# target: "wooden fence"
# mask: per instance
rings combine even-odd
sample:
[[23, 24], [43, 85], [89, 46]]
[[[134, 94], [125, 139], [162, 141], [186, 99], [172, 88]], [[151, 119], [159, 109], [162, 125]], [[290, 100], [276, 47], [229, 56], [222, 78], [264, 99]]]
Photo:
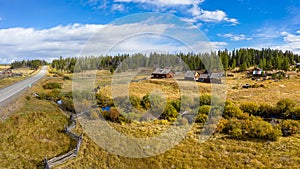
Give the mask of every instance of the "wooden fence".
[[71, 137], [77, 141], [77, 143], [76, 148], [73, 149], [65, 154], [58, 156], [48, 160], [46, 157], [44, 160], [44, 167], [45, 169], [49, 169], [52, 167], [60, 165], [73, 158], [77, 157], [81, 146], [83, 137], [81, 133], [81, 135], [78, 135], [70, 131], [76, 127], [77, 123], [76, 121], [77, 117], [84, 115], [84, 114], [88, 112], [84, 111], [84, 112], [77, 114], [75, 114], [71, 113], [70, 117], [71, 123], [69, 126], [64, 128], [64, 132]]

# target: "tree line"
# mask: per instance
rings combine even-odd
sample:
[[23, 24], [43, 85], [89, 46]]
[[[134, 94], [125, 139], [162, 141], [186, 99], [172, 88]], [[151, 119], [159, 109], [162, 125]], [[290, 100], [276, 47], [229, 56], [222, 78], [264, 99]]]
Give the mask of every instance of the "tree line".
[[24, 60], [20, 61], [15, 61], [12, 63], [11, 64], [11, 68], [13, 69], [25, 67], [29, 67], [31, 69], [37, 70], [39, 67], [44, 65], [49, 64], [44, 60]]
[[282, 70], [289, 71], [290, 66], [300, 62], [300, 56], [290, 51], [286, 51], [270, 49], [263, 49], [259, 50], [255, 49], [242, 48], [229, 51], [227, 49], [209, 53], [198, 53], [200, 54], [191, 53], [167, 54], [151, 53], [147, 56], [139, 53], [131, 55], [127, 54], [112, 56], [90, 56], [78, 58], [66, 58], [60, 57], [60, 59], [53, 60], [52, 67], [61, 72], [80, 72], [85, 70], [108, 69], [112, 72], [116, 71], [124, 71], [130, 69], [136, 69], [142, 67], [144, 68], [149, 67], [168, 67], [183, 70], [204, 70], [204, 69], [212, 71], [217, 70], [231, 70], [238, 67], [240, 71], [244, 71], [248, 68], [253, 66], [268, 70]]

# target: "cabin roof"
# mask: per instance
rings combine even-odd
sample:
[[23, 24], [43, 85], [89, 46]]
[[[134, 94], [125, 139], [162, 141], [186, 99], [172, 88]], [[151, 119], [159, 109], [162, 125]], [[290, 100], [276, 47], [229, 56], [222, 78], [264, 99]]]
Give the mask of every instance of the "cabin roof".
[[152, 74], [167, 74], [172, 72], [173, 71], [169, 68], [163, 68], [165, 69], [160, 68], [156, 68]]

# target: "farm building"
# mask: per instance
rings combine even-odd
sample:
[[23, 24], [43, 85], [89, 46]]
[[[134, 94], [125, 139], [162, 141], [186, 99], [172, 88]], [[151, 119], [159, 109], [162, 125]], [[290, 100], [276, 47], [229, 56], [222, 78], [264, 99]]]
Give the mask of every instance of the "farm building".
[[210, 77], [208, 73], [203, 73], [202, 75], [201, 73], [197, 81], [199, 82], [203, 82], [210, 83]]
[[253, 72], [252, 73], [253, 76], [256, 77], [264, 76], [266, 74], [264, 70], [263, 72], [263, 69], [259, 68], [254, 68]]
[[12, 69], [5, 69], [7, 70], [3, 70], [1, 73], [1, 75], [5, 77], [9, 77], [13, 76], [13, 74]]
[[166, 78], [172, 78], [174, 77], [174, 73], [171, 69], [167, 68], [166, 69], [156, 68], [152, 74], [151, 73], [151, 78], [157, 78], [155, 79]]
[[296, 68], [300, 68], [300, 63], [297, 63], [296, 66]]
[[222, 83], [222, 78], [224, 77], [224, 73], [222, 72], [216, 72], [210, 73], [204, 72], [206, 73], [200, 74], [198, 81], [197, 79], [198, 82], [213, 83]]

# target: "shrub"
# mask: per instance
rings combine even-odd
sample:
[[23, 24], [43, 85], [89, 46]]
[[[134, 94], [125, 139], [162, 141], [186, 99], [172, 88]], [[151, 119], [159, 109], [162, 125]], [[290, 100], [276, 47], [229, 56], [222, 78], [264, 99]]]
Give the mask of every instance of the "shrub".
[[200, 106], [203, 105], [211, 105], [211, 95], [205, 94], [204, 94], [200, 96]]
[[172, 100], [171, 102], [172, 106], [176, 109], [177, 112], [180, 112], [181, 104], [180, 100]]
[[64, 96], [60, 99], [62, 100], [62, 105], [61, 105], [64, 109], [65, 110], [71, 112], [75, 112], [73, 101], [71, 98], [65, 97]]
[[278, 101], [276, 105], [277, 115], [285, 117], [290, 117], [292, 114], [292, 112], [296, 104], [293, 100], [289, 99], [283, 99], [279, 101], [279, 103]]
[[147, 110], [149, 110], [151, 106], [150, 99], [150, 94], [149, 93], [144, 96], [143, 97], [141, 103], [143, 107]]
[[277, 140], [279, 136], [283, 135], [282, 134], [281, 131], [277, 128], [273, 127], [269, 122], [264, 121], [260, 118], [256, 117], [252, 117], [246, 120], [241, 120], [234, 118], [229, 120], [225, 125], [223, 132], [227, 133], [236, 138], [255, 138], [269, 140]]
[[48, 83], [47, 83], [44, 85], [43, 86], [44, 89], [61, 89], [62, 87], [60, 86], [62, 85], [57, 82], [50, 82]]
[[178, 113], [174, 107], [173, 107], [171, 103], [167, 103], [167, 104], [162, 114], [161, 113], [160, 119], [164, 119], [169, 121], [171, 122], [175, 121], [178, 115]]
[[259, 115], [258, 111], [259, 109], [259, 105], [258, 107], [255, 103], [249, 102], [247, 102], [242, 104], [241, 103], [240, 108], [243, 112], [248, 113], [251, 115], [255, 115], [255, 116]]
[[295, 107], [292, 112], [293, 116], [293, 118], [300, 119], [300, 106], [296, 107]]
[[197, 115], [195, 119], [195, 122], [200, 123], [205, 123], [208, 117], [208, 115], [200, 113], [200, 114]]
[[224, 107], [224, 111], [223, 116], [225, 119], [229, 119], [233, 117], [234, 117], [238, 118], [242, 116], [243, 112], [242, 111], [238, 106], [232, 105], [227, 105]]
[[259, 106], [257, 115], [261, 116], [262, 117], [269, 117], [273, 115], [275, 111], [273, 107], [270, 105], [264, 103]]
[[46, 99], [50, 100], [54, 100], [55, 101], [59, 99], [60, 91], [61, 90], [55, 89], [46, 94]]
[[141, 99], [136, 96], [132, 95], [131, 97], [130, 95], [130, 101], [132, 106], [138, 109], [142, 108], [141, 107]]
[[284, 120], [281, 124], [281, 130], [284, 136], [287, 136], [299, 133], [300, 129], [300, 123], [298, 121], [292, 120]]
[[64, 80], [70, 80], [72, 79], [68, 76], [64, 76], [63, 79]]
[[208, 115], [210, 111], [211, 107], [212, 106], [207, 105], [204, 105], [200, 106], [198, 110], [198, 114], [204, 114]]
[[97, 100], [97, 104], [101, 107], [109, 106], [113, 106], [114, 104], [113, 100], [106, 96], [100, 93], [97, 93], [95, 96]]
[[44, 93], [38, 93], [38, 94], [37, 98], [41, 100], [47, 99], [46, 98], [46, 94]]

